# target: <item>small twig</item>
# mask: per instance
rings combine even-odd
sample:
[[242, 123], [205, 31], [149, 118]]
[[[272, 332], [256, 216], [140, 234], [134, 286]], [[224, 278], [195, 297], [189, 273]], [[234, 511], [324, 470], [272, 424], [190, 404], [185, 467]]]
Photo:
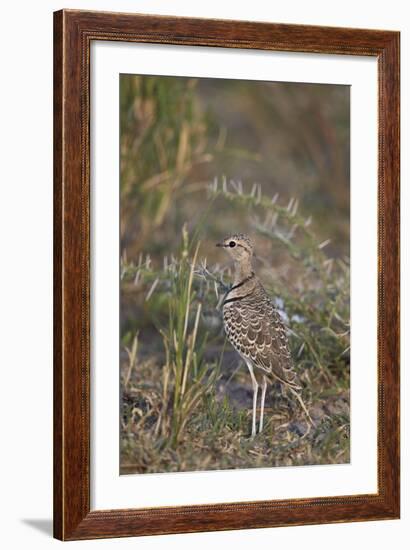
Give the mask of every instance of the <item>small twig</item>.
[[205, 265], [203, 263], [195, 270], [195, 274], [201, 277], [206, 279], [207, 277], [209, 278], [220, 286], [224, 292], [228, 292], [230, 290], [230, 286], [225, 283], [221, 279], [217, 277], [207, 269]]

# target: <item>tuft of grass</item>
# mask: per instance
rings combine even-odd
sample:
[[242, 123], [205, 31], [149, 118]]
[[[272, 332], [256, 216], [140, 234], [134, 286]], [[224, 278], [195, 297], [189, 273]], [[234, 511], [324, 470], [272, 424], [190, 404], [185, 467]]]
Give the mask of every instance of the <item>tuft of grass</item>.
[[189, 236], [184, 225], [180, 261], [171, 282], [169, 302], [169, 322], [167, 330], [161, 331], [166, 352], [166, 360], [163, 369], [163, 405], [164, 411], [170, 410], [170, 415], [162, 414], [161, 423], [160, 431], [175, 449], [192, 412], [213, 385], [217, 371], [204, 361], [204, 350], [207, 338], [206, 332], [200, 340], [198, 330], [202, 307], [201, 301], [195, 303], [195, 292], [193, 288], [194, 273], [200, 244], [197, 244], [192, 258], [189, 258]]
[[[166, 278], [151, 274], [149, 288], [145, 300], [150, 301], [155, 295], [156, 289], [165, 281], [167, 289], [168, 325], [157, 330], [161, 334], [165, 353], [161, 376], [161, 402], [156, 414], [154, 434], [154, 438], [158, 443], [158, 448], [171, 447], [175, 449], [180, 440], [192, 413], [198, 405], [208, 394], [215, 383], [218, 373], [218, 364], [210, 364], [204, 360], [204, 352], [207, 341], [207, 332], [199, 331], [202, 309], [202, 304], [193, 285], [200, 243], [196, 244], [191, 258], [190, 253], [190, 245], [188, 233], [184, 225], [182, 233], [182, 243], [179, 257], [173, 259], [172, 265], [166, 268]], [[126, 389], [131, 377], [131, 371], [135, 369], [138, 340], [136, 335], [130, 350], [126, 347], [128, 359], [128, 367], [123, 384]], [[147, 263], [141, 262], [136, 273], [141, 276], [142, 271], [146, 275], [150, 273]], [[135, 272], [134, 267], [126, 266], [122, 276]]]

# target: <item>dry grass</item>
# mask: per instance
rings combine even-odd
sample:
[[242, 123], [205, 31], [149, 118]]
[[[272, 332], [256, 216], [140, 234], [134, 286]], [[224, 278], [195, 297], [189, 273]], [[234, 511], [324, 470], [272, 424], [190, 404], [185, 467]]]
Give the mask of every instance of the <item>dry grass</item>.
[[[164, 413], [162, 368], [151, 359], [136, 365], [130, 380], [123, 390], [121, 453], [121, 473], [149, 473], [222, 469], [345, 463], [349, 461], [349, 394], [345, 391], [317, 394], [310, 411], [318, 427], [309, 429], [305, 419], [296, 406], [282, 396], [278, 387], [272, 388], [268, 397], [265, 431], [252, 440], [250, 436], [251, 412], [251, 392], [245, 369], [232, 377], [222, 372], [213, 390], [203, 394], [194, 411], [190, 413], [184, 430], [176, 446], [165, 444], [158, 432], [158, 423]], [[238, 395], [238, 387], [243, 390], [243, 397]], [[128, 365], [125, 361], [123, 369], [126, 373]]]

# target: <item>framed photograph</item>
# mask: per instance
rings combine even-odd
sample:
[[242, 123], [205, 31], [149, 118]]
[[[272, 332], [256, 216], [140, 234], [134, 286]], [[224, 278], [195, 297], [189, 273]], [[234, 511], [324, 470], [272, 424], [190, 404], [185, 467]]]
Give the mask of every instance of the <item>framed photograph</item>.
[[54, 535], [64, 540], [390, 519], [399, 518], [399, 32], [64, 10], [54, 16]]

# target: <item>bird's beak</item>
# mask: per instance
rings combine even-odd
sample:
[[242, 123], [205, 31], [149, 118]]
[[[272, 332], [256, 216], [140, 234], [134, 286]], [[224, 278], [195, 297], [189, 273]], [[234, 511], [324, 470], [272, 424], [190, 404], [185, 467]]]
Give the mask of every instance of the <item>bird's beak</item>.
[[224, 244], [222, 243], [216, 243], [216, 247], [224, 247]]

